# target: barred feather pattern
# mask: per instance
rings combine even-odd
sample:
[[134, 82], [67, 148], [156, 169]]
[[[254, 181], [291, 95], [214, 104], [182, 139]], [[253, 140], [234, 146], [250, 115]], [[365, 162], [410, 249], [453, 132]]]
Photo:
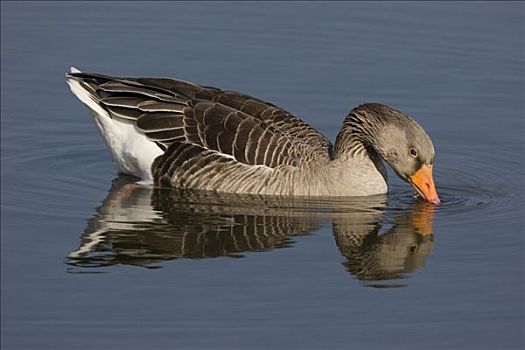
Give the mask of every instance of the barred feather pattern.
[[[175, 79], [137, 78], [115, 78], [97, 74], [77, 72], [68, 74], [71, 78], [76, 79], [100, 106], [106, 110], [110, 116], [134, 124], [138, 130], [164, 150], [164, 154], [154, 161], [152, 167], [153, 179], [156, 184], [186, 188], [210, 189], [229, 192], [287, 194], [298, 194], [293, 186], [298, 184], [297, 170], [311, 168], [315, 164], [330, 161], [332, 145], [323, 135], [303, 121], [274, 105], [240, 93], [201, 86]], [[303, 192], [308, 195], [309, 190], [305, 188]]]
[[384, 126], [382, 117], [377, 117], [378, 112], [374, 107], [380, 109], [379, 105], [371, 104], [366, 104], [354, 108], [344, 120], [341, 130], [336, 139], [334, 154], [335, 157], [342, 154], [349, 155], [353, 157], [367, 153], [367, 148], [371, 148], [374, 144], [376, 135], [380, 133], [381, 127]]
[[283, 207], [290, 202], [277, 200], [285, 197], [248, 196], [198, 191], [145, 187], [130, 183], [124, 178], [116, 178], [106, 198], [89, 221], [81, 238], [79, 247], [69, 254], [68, 264], [81, 267], [107, 266], [117, 264], [128, 264], [150, 266], [156, 261], [183, 258], [197, 259], [224, 256], [239, 256], [245, 252], [268, 250], [287, 247], [291, 244], [291, 237], [308, 234], [319, 227], [319, 220], [311, 216], [309, 211]]

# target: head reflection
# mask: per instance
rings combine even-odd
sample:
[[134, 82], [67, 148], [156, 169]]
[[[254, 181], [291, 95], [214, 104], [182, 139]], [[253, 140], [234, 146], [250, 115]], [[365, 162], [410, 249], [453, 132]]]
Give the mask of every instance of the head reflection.
[[373, 281], [395, 279], [401, 278], [406, 274], [424, 266], [426, 257], [431, 253], [433, 246], [432, 220], [435, 207], [427, 203], [418, 202], [409, 210], [400, 211], [391, 218], [382, 219], [374, 222], [371, 218], [350, 218], [334, 221], [333, 228], [336, 243], [341, 253], [347, 260], [344, 264], [349, 272], [364, 281]]
[[244, 252], [262, 251], [291, 246], [293, 236], [305, 235], [317, 230], [322, 222], [331, 220], [337, 246], [346, 260], [344, 264], [350, 273], [365, 281], [401, 278], [406, 273], [423, 266], [425, 258], [432, 250], [432, 223], [433, 207], [425, 203], [416, 203], [410, 210], [385, 211], [386, 197], [368, 197], [354, 200], [342, 199], [325, 199], [309, 200], [294, 198], [231, 195], [167, 189], [151, 189], [131, 183], [125, 177], [119, 177], [113, 183], [107, 197], [87, 225], [78, 248], [69, 254], [67, 263], [78, 268], [108, 266], [118, 264], [138, 265], [150, 268], [158, 267], [159, 262], [178, 258], [199, 259], [223, 256], [241, 257]]

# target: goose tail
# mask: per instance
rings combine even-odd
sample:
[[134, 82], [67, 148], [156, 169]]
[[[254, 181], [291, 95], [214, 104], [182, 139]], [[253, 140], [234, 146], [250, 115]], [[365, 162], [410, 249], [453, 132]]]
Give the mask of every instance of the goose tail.
[[72, 92], [81, 102], [87, 106], [111, 153], [114, 162], [117, 168], [120, 173], [128, 174], [142, 179], [144, 184], [151, 184], [153, 181], [151, 167], [154, 160], [163, 153], [160, 147], [140, 132], [132, 122], [117, 118], [112, 118], [108, 111], [100, 104], [100, 98], [94, 85], [86, 81], [82, 78], [73, 74], [82, 72], [72, 66], [66, 74], [66, 80]]
[[74, 67], [70, 67], [69, 73], [66, 73], [66, 80], [73, 94], [83, 103], [94, 113], [98, 115], [110, 118], [110, 116], [106, 110], [102, 108], [98, 102], [96, 91], [87, 84], [82, 82], [82, 80], [75, 77], [70, 74], [77, 73], [81, 73], [81, 71]]

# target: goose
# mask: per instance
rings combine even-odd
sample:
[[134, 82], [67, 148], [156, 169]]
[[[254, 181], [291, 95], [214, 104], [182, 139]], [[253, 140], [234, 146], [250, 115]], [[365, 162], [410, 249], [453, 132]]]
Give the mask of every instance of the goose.
[[122, 78], [93, 73], [84, 73], [72, 67], [65, 77], [73, 94], [88, 107], [110, 150], [118, 171], [141, 179], [143, 183], [186, 189], [195, 189], [231, 193], [296, 196], [365, 196], [388, 193], [387, 174], [383, 160], [427, 202], [440, 204], [432, 174], [435, 151], [431, 139], [421, 126], [409, 116], [391, 107], [377, 103], [365, 103], [351, 110], [333, 144], [321, 133], [302, 120], [274, 104], [240, 93], [169, 78]]

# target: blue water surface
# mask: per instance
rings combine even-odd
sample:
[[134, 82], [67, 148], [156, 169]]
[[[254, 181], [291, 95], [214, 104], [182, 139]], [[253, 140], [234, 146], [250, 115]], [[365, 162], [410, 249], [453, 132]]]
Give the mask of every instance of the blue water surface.
[[[1, 2], [1, 349], [519, 349], [525, 348], [525, 242], [524, 238], [525, 142], [525, 5], [521, 2], [381, 2], [375, 3], [347, 2]], [[434, 208], [415, 199], [410, 188], [392, 175], [390, 196], [359, 201], [285, 202], [273, 199], [219, 197], [135, 187], [132, 179], [118, 176], [107, 149], [84, 106], [69, 92], [64, 75], [72, 64], [82, 70], [120, 76], [166, 76], [243, 92], [282, 106], [334, 139], [347, 112], [362, 102], [382, 102], [412, 115], [431, 135], [436, 149], [435, 180], [444, 205]]]

